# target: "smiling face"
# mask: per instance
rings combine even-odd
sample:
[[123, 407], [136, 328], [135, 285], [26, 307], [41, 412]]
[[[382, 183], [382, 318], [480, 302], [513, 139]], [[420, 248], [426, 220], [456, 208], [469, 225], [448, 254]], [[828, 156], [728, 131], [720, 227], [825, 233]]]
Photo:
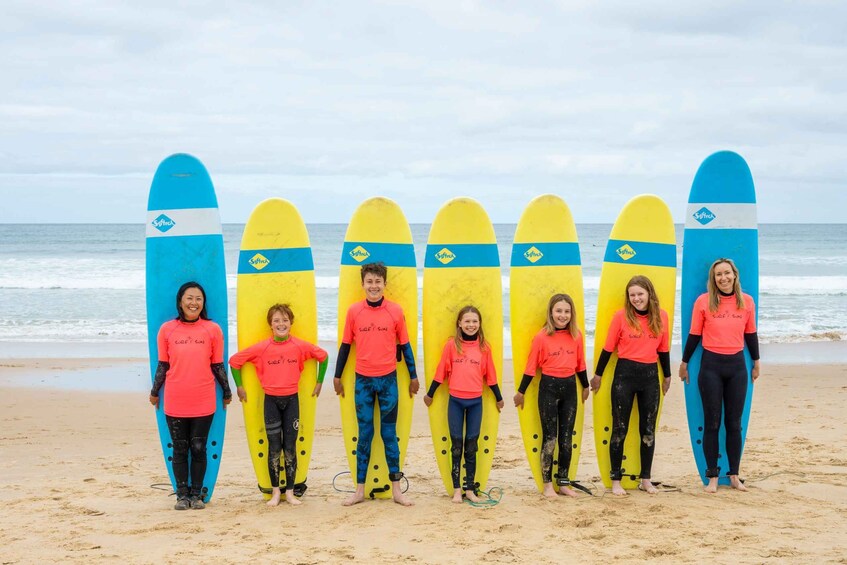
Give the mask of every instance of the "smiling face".
[[183, 316], [186, 321], [195, 321], [200, 317], [204, 304], [203, 294], [198, 287], [189, 287], [184, 293], [180, 301], [180, 306]]
[[648, 309], [649, 305], [649, 292], [641, 286], [633, 285], [627, 289], [628, 298], [631, 305], [636, 309], [640, 311], [644, 311]]
[[385, 279], [372, 273], [366, 273], [363, 279], [362, 285], [366, 295], [367, 300], [371, 302], [377, 302], [383, 298], [386, 285]]
[[458, 323], [459, 328], [468, 336], [473, 336], [477, 334], [480, 328], [480, 320], [478, 315], [473, 312], [465, 312], [460, 319]]
[[273, 332], [274, 338], [279, 339], [285, 339], [290, 335], [291, 322], [288, 316], [282, 312], [278, 311], [273, 314], [270, 324]]
[[568, 325], [572, 317], [572, 313], [570, 304], [567, 301], [563, 300], [554, 304], [551, 310], [551, 315], [555, 329], [565, 329]]
[[730, 264], [725, 262], [721, 262], [714, 266], [714, 280], [717, 287], [721, 292], [728, 294], [733, 292], [736, 278], [735, 272]]

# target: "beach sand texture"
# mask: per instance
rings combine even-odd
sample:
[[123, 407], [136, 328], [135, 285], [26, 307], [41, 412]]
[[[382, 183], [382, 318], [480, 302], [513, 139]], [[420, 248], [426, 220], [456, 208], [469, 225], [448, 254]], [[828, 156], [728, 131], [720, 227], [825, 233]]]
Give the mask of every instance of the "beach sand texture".
[[[766, 365], [756, 390], [742, 472], [751, 491], [744, 494], [722, 487], [717, 495], [703, 494], [690, 451], [680, 382], [675, 379], [663, 411], [653, 477], [680, 489], [651, 496], [635, 490], [626, 498], [603, 496], [547, 501], [536, 491], [524, 453], [516, 411], [510, 400], [514, 390], [510, 366], [504, 367], [504, 387], [509, 402], [503, 412], [490, 485], [504, 488], [501, 504], [485, 509], [453, 505], [445, 495], [431, 450], [426, 408], [417, 398], [406, 471], [415, 507], [402, 508], [387, 500], [368, 501], [351, 509], [340, 506], [346, 495], [332, 489], [333, 476], [346, 470], [337, 399], [328, 385], [319, 400], [314, 453], [303, 506], [267, 508], [255, 485], [240, 413], [229, 417], [223, 459], [214, 498], [204, 511], [172, 511], [174, 497], [149, 485], [168, 482], [146, 393], [65, 390], [48, 386], [59, 377], [84, 379], [94, 374], [133, 374], [141, 384], [149, 381], [145, 360], [5, 360], [0, 361], [0, 505], [1, 563], [74, 562], [191, 563], [266, 561], [284, 563], [363, 562], [367, 563], [568, 562], [751, 563], [847, 563], [847, 365]], [[585, 442], [577, 478], [600, 487], [593, 442]], [[341, 488], [353, 488], [347, 474], [336, 481]], [[585, 435], [592, 437], [589, 401]], [[229, 410], [241, 411], [236, 400]]]

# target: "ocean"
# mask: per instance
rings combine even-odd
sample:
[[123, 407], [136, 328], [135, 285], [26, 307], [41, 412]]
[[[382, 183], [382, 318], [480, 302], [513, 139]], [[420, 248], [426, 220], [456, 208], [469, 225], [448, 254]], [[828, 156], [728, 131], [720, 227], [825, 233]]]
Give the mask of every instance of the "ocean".
[[[27, 352], [48, 349], [47, 343], [88, 351], [108, 348], [146, 357], [146, 334], [144, 282], [145, 246], [143, 224], [2, 224], [0, 230], [0, 357], [31, 356]], [[760, 262], [759, 335], [763, 343], [838, 341], [847, 337], [847, 224], [764, 224], [759, 228]], [[329, 341], [336, 340], [338, 272], [342, 243], [346, 227], [343, 223], [309, 225], [318, 291], [319, 339]], [[587, 224], [578, 226], [585, 287], [587, 344], [592, 345], [600, 267], [611, 224]], [[236, 265], [243, 224], [226, 224], [223, 229], [227, 261], [231, 343], [235, 344]], [[509, 260], [515, 224], [497, 224], [495, 229], [499, 246], [503, 285], [506, 352], [509, 356]], [[413, 224], [412, 229], [418, 264], [422, 265], [429, 224]], [[672, 341], [679, 345], [679, 295]], [[678, 255], [682, 250], [683, 226], [677, 225]]]

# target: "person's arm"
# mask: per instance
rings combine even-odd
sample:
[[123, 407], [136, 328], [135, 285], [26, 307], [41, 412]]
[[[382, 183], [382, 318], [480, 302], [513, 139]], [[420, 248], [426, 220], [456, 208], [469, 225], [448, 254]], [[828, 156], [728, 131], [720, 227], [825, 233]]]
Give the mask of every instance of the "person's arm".
[[595, 374], [591, 381], [590, 386], [592, 391], [596, 392], [600, 389], [601, 379], [613, 352], [604, 348], [601, 352], [595, 370]]
[[659, 364], [662, 370], [665, 379], [670, 379], [672, 375], [671, 373], [670, 358], [670, 352], [659, 352], [658, 354]]
[[328, 365], [328, 355], [323, 360], [319, 361], [317, 378], [315, 386], [313, 390], [312, 396], [318, 397], [322, 389], [322, 385], [324, 380]]
[[241, 373], [241, 369], [230, 365], [230, 371], [233, 377], [236, 387], [237, 396], [242, 403], [247, 400], [246, 392], [243, 386], [242, 382]]
[[751, 373], [751, 377], [754, 382], [758, 379], [760, 372], [760, 357], [759, 344], [757, 332], [744, 334], [744, 340], [753, 361], [753, 367]]
[[164, 361], [159, 361], [150, 393], [150, 397], [149, 399], [152, 405], [158, 407], [159, 401], [159, 395], [161, 387], [163, 386], [165, 381], [167, 372], [170, 367], [169, 363]]
[[334, 378], [340, 379], [346, 366], [351, 348], [351, 344], [347, 343], [342, 343], [339, 348], [335, 369], [335, 373]]
[[684, 381], [687, 384], [689, 380], [688, 368], [687, 367], [691, 357], [696, 350], [702, 339], [702, 335], [690, 333], [689, 332], [683, 352], [682, 360], [679, 367], [679, 374], [680, 380]]
[[227, 404], [231, 401], [232, 395], [227, 376], [226, 369], [224, 363], [212, 363], [210, 366], [212, 373], [215, 379], [221, 387], [223, 392], [223, 399], [225, 404]]
[[405, 344], [400, 344], [399, 346], [408, 369], [410, 379], [417, 379], [416, 368], [416, 363], [414, 353], [410, 343], [406, 342]]

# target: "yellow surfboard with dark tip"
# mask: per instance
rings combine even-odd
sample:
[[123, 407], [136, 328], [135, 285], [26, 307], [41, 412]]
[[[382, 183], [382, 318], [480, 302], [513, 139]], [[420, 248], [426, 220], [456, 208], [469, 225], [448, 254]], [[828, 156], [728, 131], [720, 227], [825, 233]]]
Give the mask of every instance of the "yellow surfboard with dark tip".
[[[354, 212], [347, 229], [342, 250], [338, 297], [338, 342], [342, 339], [347, 310], [354, 303], [365, 299], [361, 278], [361, 265], [381, 261], [388, 269], [385, 298], [402, 306], [413, 351], [417, 350], [418, 302], [416, 261], [410, 227], [400, 207], [392, 200], [382, 197], [374, 197], [363, 202]], [[355, 403], [355, 375], [356, 347], [353, 343], [342, 378], [345, 395], [340, 400], [345, 450], [354, 485], [356, 478], [356, 453], [358, 438], [358, 426]], [[383, 498], [392, 497], [384, 446], [380, 433], [379, 408], [374, 406], [374, 435], [365, 487], [366, 496]], [[402, 471], [408, 446], [414, 403], [409, 394], [409, 373], [404, 360], [397, 363], [398, 413], [396, 426], [400, 453], [399, 464]]]
[[[584, 336], [584, 294], [580, 253], [576, 227], [568, 205], [558, 196], [548, 194], [537, 197], [528, 204], [518, 222], [512, 248], [510, 272], [510, 315], [515, 391], [520, 386], [533, 338], [545, 325], [549, 298], [556, 293], [566, 293], [574, 300], [577, 325]], [[540, 458], [542, 443], [542, 433], [538, 405], [540, 370], [525, 393], [523, 408], [517, 409], [525, 448], [532, 473], [539, 491], [543, 489]], [[576, 478], [582, 442], [584, 407], [583, 402], [579, 402], [573, 433], [571, 463], [566, 476], [572, 480]], [[553, 483], [559, 475], [557, 446], [553, 466]], [[580, 395], [583, 387], [577, 382], [577, 391]]]
[[[271, 337], [272, 332], [267, 322], [267, 311], [274, 303], [288, 303], [296, 317], [290, 331], [292, 335], [312, 343], [317, 344], [317, 320], [316, 291], [312, 253], [307, 229], [297, 208], [289, 201], [279, 198], [270, 198], [259, 203], [252, 212], [244, 228], [239, 256], [237, 282], [237, 331], [239, 351]], [[264, 419], [264, 394], [252, 363], [247, 363], [241, 368], [242, 381], [248, 400], [242, 404], [248, 445], [259, 489], [270, 499], [271, 487], [267, 463], [268, 445]], [[297, 469], [295, 484], [305, 484], [311, 456], [315, 424], [316, 398], [312, 396], [317, 376], [317, 362], [311, 360], [305, 363], [298, 387], [300, 415], [297, 442]], [[290, 489], [293, 485], [285, 485], [285, 474], [280, 472], [280, 486]]]
[[[424, 361], [427, 389], [434, 376], [446, 341], [455, 335], [457, 312], [465, 305], [475, 305], [481, 312], [485, 338], [491, 348], [499, 385], [502, 381], [503, 325], [502, 302], [502, 285], [499, 256], [494, 229], [483, 207], [471, 198], [455, 198], [442, 206], [431, 226], [425, 258], [424, 271], [423, 306]], [[428, 411], [435, 455], [446, 491], [450, 496], [453, 492], [451, 473], [452, 456], [447, 418], [448, 388], [446, 384], [439, 387]], [[483, 386], [483, 415], [477, 455], [476, 481], [482, 491], [486, 488], [493, 460], [499, 423], [499, 415], [494, 397], [489, 388]]]
[[[671, 213], [664, 201], [657, 196], [647, 194], [634, 197], [623, 207], [613, 227], [606, 247], [599, 288], [594, 347], [594, 365], [588, 369], [591, 377], [604, 345], [612, 318], [616, 311], [623, 308], [627, 283], [634, 275], [644, 275], [651, 280], [658, 296], [661, 308], [667, 312], [669, 325], [672, 329], [675, 300], [677, 255], [674, 225]], [[611, 403], [611, 391], [617, 359], [615, 352], [605, 368], [599, 391], [593, 398], [594, 432], [598, 466], [605, 487], [611, 487], [609, 446], [612, 426]], [[640, 481], [640, 440], [637, 404], [634, 403], [625, 442], [622, 465], [623, 477], [621, 484], [626, 490], [636, 488]], [[663, 397], [661, 397], [656, 426], [657, 437]], [[662, 371], [658, 370], [660, 387], [663, 378]]]

